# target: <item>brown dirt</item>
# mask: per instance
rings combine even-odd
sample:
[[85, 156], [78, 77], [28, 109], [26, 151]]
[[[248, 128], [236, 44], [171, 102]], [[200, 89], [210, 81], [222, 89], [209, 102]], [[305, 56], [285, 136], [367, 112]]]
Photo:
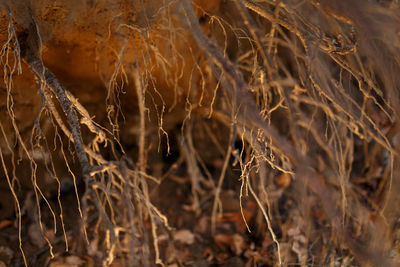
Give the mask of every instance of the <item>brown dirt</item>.
[[[4, 73], [0, 86], [0, 136], [0, 266], [100, 266], [153, 266], [161, 263], [167, 266], [284, 266], [396, 266], [400, 261], [399, 250], [398, 143], [400, 71], [400, 11], [397, 1], [285, 1], [181, 1], [103, 0], [99, 1], [63, 0], [2, 0], [0, 4], [0, 58]], [[69, 107], [64, 105], [63, 94], [70, 100]], [[59, 82], [52, 83], [51, 72]], [[57, 83], [63, 87], [57, 94]], [[75, 118], [79, 124], [70, 123]]]

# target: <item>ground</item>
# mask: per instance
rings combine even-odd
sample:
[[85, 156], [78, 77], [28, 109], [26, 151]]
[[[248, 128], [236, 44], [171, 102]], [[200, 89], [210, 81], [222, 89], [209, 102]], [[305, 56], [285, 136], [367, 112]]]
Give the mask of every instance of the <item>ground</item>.
[[287, 0], [283, 1], [223, 0], [142, 1], [110, 0], [93, 1], [69, 0], [0, 0], [0, 57], [3, 75], [0, 87], [0, 266], [207, 266], [396, 266], [400, 263], [399, 192], [400, 46], [400, 8], [397, 1], [354, 0]]

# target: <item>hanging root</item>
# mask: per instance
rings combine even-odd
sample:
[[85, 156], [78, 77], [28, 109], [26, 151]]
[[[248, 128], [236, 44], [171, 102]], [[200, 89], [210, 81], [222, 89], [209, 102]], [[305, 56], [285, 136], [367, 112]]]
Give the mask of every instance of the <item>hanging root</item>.
[[[211, 232], [218, 235], [225, 185], [238, 188], [239, 207], [247, 228], [254, 235], [252, 220], [247, 221], [245, 199], [259, 206], [258, 222], [264, 226], [261, 236], [273, 249], [273, 258], [280, 265], [288, 264], [295, 252], [300, 265], [346, 264], [331, 259], [341, 254], [352, 263], [394, 266], [391, 258], [386, 257], [396, 241], [397, 213], [399, 183], [395, 178], [399, 171], [398, 133], [400, 113], [399, 103], [400, 39], [397, 13], [372, 1], [353, 0], [351, 4], [343, 0], [283, 1], [255, 1], [251, 0], [211, 1], [220, 4], [214, 13], [200, 7], [204, 1], [166, 1], [153, 17], [120, 9], [106, 27], [105, 36], [96, 31], [96, 55], [90, 59], [101, 77], [97, 83], [104, 82], [105, 96], [104, 125], [94, 119], [80, 100], [81, 95], [64, 87], [51, 62], [42, 60], [43, 46], [36, 18], [43, 19], [28, 7], [18, 31], [14, 29], [11, 10], [7, 10], [9, 17], [8, 36], [0, 51], [0, 58], [4, 73], [5, 94], [3, 107], [9, 124], [1, 122], [0, 127], [5, 140], [0, 145], [0, 162], [12, 195], [15, 199], [19, 226], [20, 248], [22, 252], [21, 227], [22, 208], [18, 199], [16, 171], [17, 156], [29, 163], [32, 171], [31, 178], [38, 208], [37, 217], [41, 230], [45, 232], [40, 205], [45, 204], [51, 214], [56, 232], [56, 214], [38, 184], [37, 173], [42, 165], [50, 176], [57, 181], [59, 216], [64, 230], [63, 213], [60, 198], [61, 184], [57, 176], [56, 153], [61, 156], [72, 178], [85, 240], [92, 244], [86, 248], [104, 247], [103, 253], [89, 251], [96, 259], [96, 264], [110, 265], [118, 258], [124, 259], [129, 266], [151, 266], [150, 258], [154, 256], [156, 264], [164, 265], [163, 245], [160, 234], [165, 231], [170, 238], [168, 221], [152, 203], [152, 192], [159, 190], [175, 170], [187, 171], [191, 188], [187, 192], [192, 199], [191, 205], [182, 206], [199, 216], [210, 207]], [[18, 103], [12, 91], [15, 75], [22, 73], [23, 61], [34, 75], [42, 102], [33, 124], [29, 149], [20, 126], [21, 117], [15, 111]], [[172, 166], [164, 166], [160, 159], [149, 158], [158, 132], [159, 152], [164, 135], [167, 140], [167, 155], [171, 148], [180, 150], [180, 159]], [[198, 119], [224, 126], [220, 133], [206, 127], [203, 133]], [[70, 158], [77, 160], [83, 172], [77, 175]], [[11, 152], [12, 170], [7, 165], [7, 149]], [[85, 184], [85, 192], [79, 197], [78, 183]], [[53, 134], [55, 139], [53, 152], [47, 137]], [[282, 173], [286, 178], [285, 186], [276, 182]], [[168, 169], [160, 180], [146, 172], [159, 174]], [[137, 163], [129, 157], [130, 152], [137, 152]], [[10, 128], [15, 139], [13, 145], [7, 132]], [[208, 148], [207, 137], [217, 146]], [[178, 140], [180, 145], [170, 146], [170, 140]], [[207, 158], [216, 151], [220, 159]], [[66, 143], [70, 144], [70, 155], [65, 153]], [[71, 248], [64, 229], [67, 249]], [[133, 147], [125, 148], [125, 140]], [[53, 52], [52, 43], [46, 43]], [[210, 165], [215, 172], [207, 171]], [[152, 187], [153, 182], [161, 187]]]
[[[224, 91], [233, 99], [237, 96], [242, 102], [238, 104], [236, 121], [247, 141], [258, 155], [266, 155], [268, 150], [282, 157], [282, 163], [289, 159], [291, 167], [284, 172], [294, 173], [297, 180], [307, 184], [310, 190], [320, 198], [325, 213], [335, 230], [352, 250], [359, 260], [364, 261], [364, 257], [378, 265], [383, 260], [385, 264], [392, 265], [391, 261], [383, 258], [383, 250], [372, 254], [368, 244], [364, 245], [355, 244], [349, 234], [351, 228], [344, 223], [349, 203], [347, 197], [347, 186], [352, 160], [353, 147], [352, 136], [347, 139], [349, 143], [339, 140], [350, 131], [361, 138], [372, 138], [392, 154], [397, 155], [385, 135], [376, 124], [336, 81], [330, 79], [326, 82], [315, 66], [319, 60], [307, 55], [317, 49], [321, 53], [327, 54], [344, 71], [348, 71], [359, 83], [361, 93], [373, 101], [392, 120], [392, 116], [386, 110], [391, 106], [383, 99], [384, 107], [374, 97], [364, 91], [365, 81], [380, 95], [379, 90], [365, 73], [356, 71], [354, 66], [350, 66], [343, 56], [356, 54], [354, 23], [350, 18], [336, 16], [345, 27], [352, 28], [351, 36], [342, 34], [336, 37], [327, 36], [316, 26], [308, 22], [294, 9], [282, 2], [277, 3], [275, 14], [268, 5], [274, 6], [276, 2], [262, 5], [249, 0], [236, 1], [238, 9], [253, 39], [262, 60], [263, 77], [268, 77], [267, 90], [276, 90], [282, 99], [279, 105], [287, 107], [291, 140], [285, 139], [274, 126], [268, 125], [260, 115], [257, 105], [250, 95], [250, 89], [255, 90], [244, 80], [239, 71], [223, 54], [213, 42], [207, 38], [199, 24], [190, 1], [181, 1], [181, 6], [185, 16], [180, 17], [190, 30], [198, 46], [218, 69], [217, 73], [222, 73], [227, 82], [222, 83]], [[327, 148], [324, 140], [320, 143], [337, 167], [342, 200], [337, 199], [335, 192], [320, 181], [316, 172], [317, 166], [311, 157], [306, 155], [300, 129], [297, 124], [308, 116], [296, 104], [311, 98], [302, 93], [298, 94], [290, 92], [290, 88], [302, 87], [295, 83], [295, 79], [271, 52], [271, 48], [267, 48], [260, 32], [264, 30], [258, 27], [249, 14], [247, 8], [252, 10], [275, 26], [273, 33], [279, 30], [283, 37], [287, 34], [280, 30], [281, 27], [298, 37], [306, 54], [303, 59], [308, 73], [303, 79], [308, 80], [313, 87], [324, 99], [311, 100], [308, 104], [317, 105], [325, 112], [332, 132], [333, 148]], [[221, 119], [229, 126], [234, 122], [228, 115], [213, 111], [214, 117]], [[270, 221], [251, 185], [244, 187], [249, 189], [261, 208], [271, 231]], [[265, 161], [269, 163], [272, 168], [285, 169], [275, 164], [273, 158], [265, 157]], [[213, 211], [213, 225], [215, 225], [215, 212], [218, 202], [218, 185]], [[328, 83], [341, 90], [339, 95], [327, 89]], [[251, 169], [251, 159], [242, 170], [242, 176]], [[272, 236], [278, 247], [279, 262], [281, 263], [279, 244], [272, 230]], [[271, 68], [282, 68], [282, 72], [288, 76], [281, 78], [278, 71]], [[351, 105], [358, 109], [357, 114], [353, 109], [349, 109], [345, 106]], [[366, 120], [359, 119], [359, 110]], [[254, 136], [254, 132], [260, 131], [261, 135]], [[309, 123], [307, 130], [314, 131]], [[317, 135], [315, 140], [322, 140]], [[336, 204], [341, 202], [340, 209]], [[269, 36], [273, 45], [273, 37]], [[264, 143], [262, 139], [271, 141]], [[265, 109], [265, 113], [271, 112]]]
[[[167, 219], [150, 202], [146, 179], [157, 180], [145, 173], [146, 169], [145, 136], [145, 121], [144, 92], [138, 69], [134, 70], [135, 83], [137, 90], [140, 112], [141, 130], [138, 170], [134, 171], [134, 167], [129, 159], [118, 159], [114, 161], [105, 160], [100, 153], [98, 144], [112, 143], [112, 133], [104, 130], [93, 121], [87, 111], [71, 93], [61, 85], [54, 74], [44, 64], [41, 58], [41, 39], [36, 23], [32, 23], [31, 27], [23, 40], [23, 59], [30, 68], [39, 84], [39, 89], [45, 105], [64, 134], [74, 144], [75, 152], [82, 169], [82, 176], [86, 186], [85, 192], [82, 198], [83, 209], [81, 215], [83, 221], [87, 220], [89, 203], [94, 204], [99, 215], [99, 220], [105, 224], [105, 246], [108, 254], [99, 260], [111, 265], [115, 258], [119, 235], [126, 232], [131, 234], [130, 242], [135, 245], [131, 248], [132, 252], [142, 245], [135, 240], [142, 236], [144, 244], [148, 244], [147, 231], [143, 222], [148, 215], [151, 221], [154, 244], [156, 263], [162, 264], [158, 247], [158, 236], [157, 229], [159, 224], [163, 225], [164, 229], [169, 229]], [[81, 125], [85, 125], [95, 137], [91, 147], [85, 145], [82, 138]], [[144, 248], [143, 253], [142, 264], [149, 267], [150, 249]], [[122, 205], [126, 207], [128, 213], [114, 209]], [[78, 198], [77, 189], [77, 184], [74, 176], [75, 194]], [[86, 233], [86, 226], [84, 226], [85, 239], [89, 242], [89, 237]], [[131, 258], [131, 264], [138, 259]], [[62, 109], [60, 114], [58, 106]], [[54, 103], [56, 98], [59, 103]], [[103, 184], [105, 180], [110, 182]]]

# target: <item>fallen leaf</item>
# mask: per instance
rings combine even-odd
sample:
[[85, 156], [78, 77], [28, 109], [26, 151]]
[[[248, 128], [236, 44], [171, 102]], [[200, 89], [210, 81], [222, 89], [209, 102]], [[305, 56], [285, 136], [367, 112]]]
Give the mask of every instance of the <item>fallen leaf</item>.
[[232, 255], [229, 254], [231, 253], [224, 252], [222, 253], [220, 253], [216, 254], [215, 258], [219, 264], [222, 264], [226, 262]]
[[177, 250], [176, 253], [176, 260], [177, 258], [179, 262], [180, 261], [187, 263], [187, 260], [192, 254], [188, 248], [182, 248], [184, 249]]
[[8, 220], [4, 220], [0, 222], [0, 230], [1, 230], [8, 227], [8, 226], [12, 225], [12, 221]]
[[234, 267], [242, 267], [244, 266], [244, 262], [243, 261], [240, 257], [236, 256], [231, 258], [225, 263], [225, 266]]
[[195, 236], [194, 235], [190, 230], [184, 229], [182, 230], [180, 230], [174, 233], [173, 237], [175, 241], [177, 241], [183, 244], [189, 245], [193, 244], [195, 240]]
[[224, 234], [218, 234], [214, 236], [214, 241], [217, 246], [222, 250], [225, 251], [229, 250], [230, 246], [230, 245], [232, 242], [232, 236]]
[[31, 224], [28, 229], [28, 235], [30, 239], [31, 243], [40, 248], [44, 246], [46, 242], [43, 237], [43, 234], [39, 224]]
[[269, 258], [269, 256], [267, 252], [265, 250], [261, 255], [259, 251], [257, 251], [249, 250], [249, 249], [244, 252], [244, 257], [249, 259], [248, 263], [252, 263], [253, 264], [249, 266], [253, 266], [257, 265], [258, 266], [262, 264], [260, 263], [264, 263], [268, 265], [268, 266], [272, 266], [273, 264], [273, 260]]
[[238, 234], [234, 234], [232, 237], [232, 241], [231, 246], [232, 251], [236, 254], [234, 255], [240, 255], [246, 247], [247, 246], [245, 241], [243, 237], [242, 236]]
[[235, 255], [239, 255], [246, 249], [247, 245], [244, 239], [241, 235], [237, 234], [229, 235], [221, 234], [219, 234], [214, 236], [214, 241], [215, 243], [221, 250], [226, 251], [230, 251], [234, 253]]
[[79, 257], [77, 256], [69, 256], [65, 258], [65, 262], [69, 264], [75, 265], [79, 265], [84, 263], [86, 262]]
[[290, 175], [286, 173], [283, 173], [275, 177], [274, 181], [277, 186], [281, 188], [285, 188], [289, 187], [291, 183], [291, 179]]
[[85, 260], [86, 265], [84, 266], [86, 267], [94, 267], [94, 260], [89, 256], [85, 255], [81, 257]]
[[71, 264], [58, 261], [54, 261], [53, 263], [52, 261], [49, 265], [49, 267], [79, 267], [76, 265], [71, 265]]
[[202, 254], [202, 258], [204, 258], [208, 260], [209, 261], [210, 261], [214, 258], [214, 254], [213, 250], [209, 247], [205, 248]]
[[0, 246], [0, 253], [3, 261], [4, 259], [7, 262], [11, 261], [11, 259], [12, 259], [14, 255], [14, 251], [12, 250], [8, 247], [4, 246]]
[[210, 217], [208, 216], [203, 216], [197, 221], [194, 231], [201, 234], [206, 234], [209, 230], [210, 221]]
[[170, 263], [168, 264], [174, 263], [177, 257], [175, 256], [177, 255], [175, 246], [171, 243], [173, 242], [168, 242], [167, 247], [165, 251], [166, 258], [165, 259], [166, 263]]
[[219, 221], [223, 223], [226, 222], [232, 222], [235, 227], [236, 231], [240, 233], [244, 233], [247, 231], [246, 222], [247, 222], [251, 219], [252, 215], [253, 214], [246, 209], [243, 209], [243, 214], [246, 220], [245, 222], [240, 211], [236, 212], [223, 213], [223, 215], [221, 219]]

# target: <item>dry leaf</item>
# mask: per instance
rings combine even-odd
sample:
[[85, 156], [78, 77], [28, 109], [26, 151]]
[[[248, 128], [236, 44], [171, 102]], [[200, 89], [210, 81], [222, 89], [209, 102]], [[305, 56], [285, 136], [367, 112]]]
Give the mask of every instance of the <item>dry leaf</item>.
[[210, 217], [208, 216], [202, 216], [197, 222], [195, 227], [194, 230], [194, 231], [198, 233], [205, 234], [209, 231], [210, 221]]
[[4, 220], [0, 222], [0, 230], [1, 230], [8, 227], [8, 226], [12, 225], [12, 221], [8, 220]]
[[286, 173], [279, 174], [281, 175], [276, 176], [274, 181], [277, 186], [281, 188], [285, 188], [289, 187], [291, 183], [291, 179], [290, 175]]
[[215, 259], [216, 257], [217, 262], [221, 264], [226, 262], [231, 256], [229, 253], [223, 252], [224, 253], [220, 253], [216, 254]]
[[[237, 232], [241, 233], [245, 233], [247, 230], [246, 223], [247, 222], [249, 222], [253, 215], [253, 213], [247, 209], [245, 207], [243, 210], [243, 214], [240, 212], [241, 211], [235, 212], [224, 213], [222, 219], [221, 217], [220, 222], [229, 222], [233, 223]], [[243, 218], [244, 215], [246, 221], [245, 223], [244, 219]]]
[[193, 244], [195, 240], [195, 236], [194, 235], [190, 230], [184, 229], [182, 230], [180, 230], [174, 233], [173, 237], [175, 241], [177, 241], [183, 244], [189, 245]]
[[184, 249], [177, 250], [176, 253], [177, 253], [176, 258], [179, 262], [180, 261], [187, 263], [187, 259], [192, 256], [192, 252], [187, 248], [182, 248]]
[[3, 260], [11, 260], [14, 255], [14, 251], [12, 250], [8, 247], [4, 246], [0, 246], [0, 253], [2, 257]]
[[226, 251], [230, 250], [231, 251], [236, 255], [240, 255], [244, 250], [247, 246], [247, 245], [244, 239], [241, 235], [237, 234], [230, 235], [220, 234], [219, 234], [214, 236], [214, 241], [218, 247], [222, 250]]
[[241, 235], [237, 234], [235, 234], [232, 236], [232, 240], [231, 247], [232, 251], [236, 254], [234, 255], [240, 255], [246, 247], [246, 243], [244, 239]]
[[208, 260], [209, 261], [210, 261], [214, 258], [214, 254], [213, 250], [209, 247], [205, 248], [202, 254], [202, 258], [204, 258]]
[[79, 265], [84, 263], [86, 262], [79, 257], [77, 256], [69, 256], [65, 258], [65, 262], [69, 264], [75, 265]]
[[44, 240], [41, 228], [40, 228], [39, 224], [31, 224], [28, 229], [28, 235], [30, 239], [31, 243], [40, 248], [44, 246], [46, 241]]
[[230, 247], [231, 242], [232, 244], [232, 236], [223, 234], [218, 234], [214, 236], [214, 241], [217, 246], [222, 250], [227, 251]]
[[58, 261], [54, 261], [53, 263], [52, 261], [49, 265], [49, 267], [79, 267], [76, 265], [71, 265], [71, 264]]

